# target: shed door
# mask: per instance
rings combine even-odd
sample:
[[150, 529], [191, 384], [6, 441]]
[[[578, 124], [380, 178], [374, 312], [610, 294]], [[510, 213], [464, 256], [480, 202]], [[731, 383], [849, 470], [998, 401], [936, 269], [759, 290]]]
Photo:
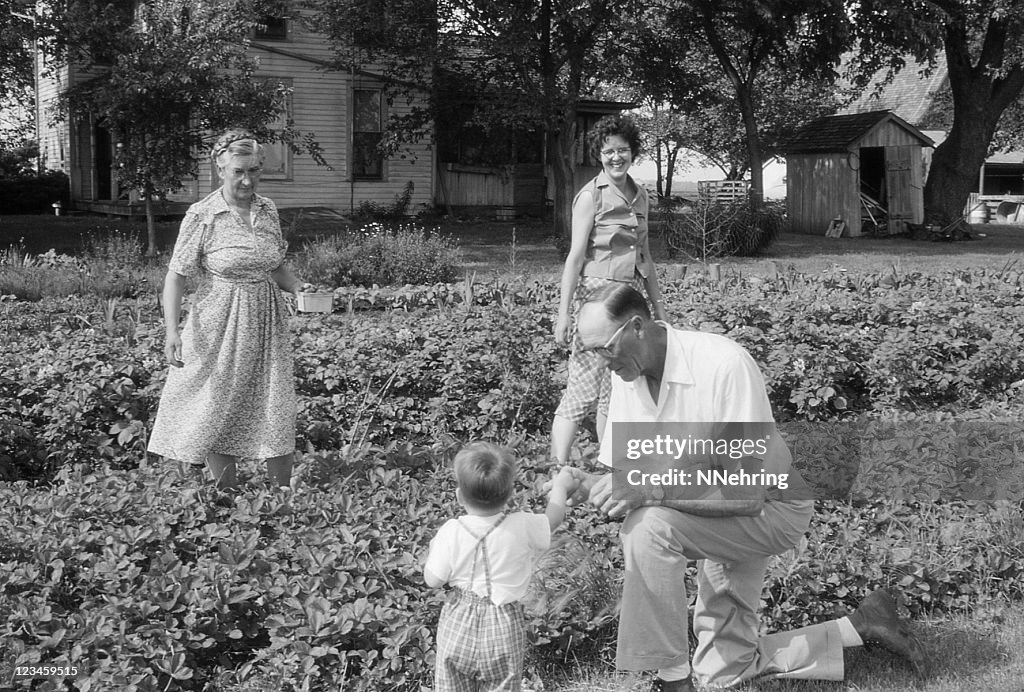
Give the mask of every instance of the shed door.
[[886, 178], [886, 185], [888, 193], [888, 205], [889, 233], [900, 233], [906, 230], [905, 223], [914, 219], [914, 191], [912, 175], [912, 146], [891, 146], [886, 148], [885, 156]]

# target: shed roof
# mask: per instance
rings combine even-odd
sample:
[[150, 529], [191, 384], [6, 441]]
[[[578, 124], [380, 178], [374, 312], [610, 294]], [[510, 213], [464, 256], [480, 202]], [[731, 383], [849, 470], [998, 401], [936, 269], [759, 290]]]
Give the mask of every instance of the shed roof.
[[923, 146], [932, 146], [932, 141], [918, 129], [900, 118], [887, 109], [869, 112], [827, 116], [808, 123], [802, 127], [793, 135], [779, 145], [778, 149], [786, 153], [807, 152], [827, 152], [846, 151], [872, 131], [890, 122], [895, 126], [904, 129], [920, 140]]

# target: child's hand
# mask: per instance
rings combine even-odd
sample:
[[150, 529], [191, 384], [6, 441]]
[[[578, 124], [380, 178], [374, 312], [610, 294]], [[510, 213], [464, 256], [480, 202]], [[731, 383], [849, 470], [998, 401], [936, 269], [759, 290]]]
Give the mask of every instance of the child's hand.
[[556, 492], [563, 493], [566, 498], [571, 497], [580, 486], [584, 478], [584, 474], [577, 468], [570, 466], [562, 466], [552, 482], [551, 492]]

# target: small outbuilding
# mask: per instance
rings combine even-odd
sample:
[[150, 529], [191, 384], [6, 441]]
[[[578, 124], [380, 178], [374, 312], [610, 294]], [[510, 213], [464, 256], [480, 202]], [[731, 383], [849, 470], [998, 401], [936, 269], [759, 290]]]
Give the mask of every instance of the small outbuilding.
[[924, 213], [923, 190], [926, 174], [923, 148], [933, 146], [933, 141], [918, 129], [887, 110], [823, 117], [807, 124], [779, 146], [786, 159], [787, 208], [791, 229], [795, 232], [821, 235], [841, 224], [846, 235], [857, 236], [867, 232], [900, 233], [906, 230], [906, 223], [922, 224]]

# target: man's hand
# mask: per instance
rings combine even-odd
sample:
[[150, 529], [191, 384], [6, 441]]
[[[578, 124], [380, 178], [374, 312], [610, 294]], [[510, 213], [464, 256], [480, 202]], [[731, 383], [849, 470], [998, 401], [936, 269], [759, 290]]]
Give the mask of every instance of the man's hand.
[[625, 482], [617, 484], [613, 482], [614, 473], [609, 473], [601, 476], [590, 491], [590, 501], [596, 508], [610, 518], [617, 518], [622, 517], [643, 504], [643, 497], [639, 491]]

